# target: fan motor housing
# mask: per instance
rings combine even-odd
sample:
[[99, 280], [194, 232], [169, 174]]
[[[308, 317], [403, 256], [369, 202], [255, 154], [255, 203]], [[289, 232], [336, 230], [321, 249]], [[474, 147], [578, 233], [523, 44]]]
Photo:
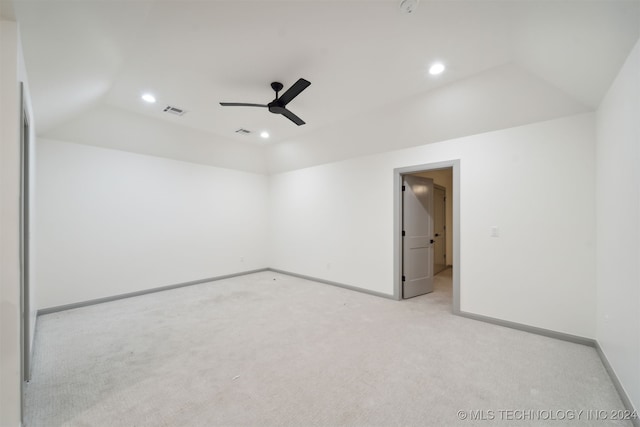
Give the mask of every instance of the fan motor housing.
[[276, 114], [282, 114], [283, 112], [286, 108], [282, 106], [280, 102], [277, 101], [279, 100], [275, 100], [273, 101], [267, 105], [270, 112]]

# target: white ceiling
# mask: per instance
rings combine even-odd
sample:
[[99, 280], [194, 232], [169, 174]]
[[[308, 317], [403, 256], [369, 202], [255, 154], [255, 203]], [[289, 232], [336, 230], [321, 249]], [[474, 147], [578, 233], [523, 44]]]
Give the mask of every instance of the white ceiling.
[[[41, 0], [14, 0], [14, 9], [21, 28], [36, 125], [41, 136], [92, 107], [103, 105], [114, 107], [207, 132], [221, 138], [266, 144], [256, 134], [267, 129], [272, 135], [269, 143], [290, 140], [387, 106], [394, 108], [398, 102], [509, 64], [520, 67], [590, 109], [596, 108], [640, 33], [640, 1], [421, 1], [417, 10], [409, 15], [400, 13], [397, 0], [359, 1], [298, 0], [294, 1], [89, 0], [83, 1]], [[221, 107], [219, 101], [266, 103], [274, 98], [269, 83], [279, 80], [287, 88], [302, 76], [313, 84], [287, 106], [308, 123], [300, 127], [264, 109]], [[427, 75], [428, 66], [438, 59], [448, 65], [445, 74], [435, 78]], [[161, 111], [168, 103], [189, 111], [182, 117], [171, 116]], [[159, 99], [155, 105], [145, 104], [139, 96], [149, 90]], [[257, 133], [245, 137], [233, 132], [242, 127]]]

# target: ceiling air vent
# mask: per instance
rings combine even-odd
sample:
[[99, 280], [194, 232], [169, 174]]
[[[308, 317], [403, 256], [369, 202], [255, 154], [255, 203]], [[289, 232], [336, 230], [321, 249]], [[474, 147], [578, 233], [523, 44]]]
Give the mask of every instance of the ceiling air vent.
[[168, 105], [170, 106], [166, 106], [163, 110], [164, 112], [175, 115], [180, 116], [184, 115], [186, 112], [185, 110], [172, 106]]
[[235, 132], [242, 135], [250, 134], [251, 132], [251, 131], [241, 128], [235, 131]]

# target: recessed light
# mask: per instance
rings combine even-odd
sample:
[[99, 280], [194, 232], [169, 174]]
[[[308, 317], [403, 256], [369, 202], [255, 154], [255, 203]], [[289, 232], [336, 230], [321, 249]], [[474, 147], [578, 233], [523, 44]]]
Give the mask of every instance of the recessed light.
[[265, 139], [269, 138], [270, 135], [269, 134], [267, 131], [262, 131], [260, 134], [261, 137]]
[[434, 63], [429, 69], [429, 74], [434, 75], [438, 75], [442, 73], [445, 69], [445, 66], [441, 63]]
[[156, 98], [151, 94], [150, 93], [146, 93], [142, 95], [142, 99], [146, 102], [150, 103], [154, 103], [156, 102]]

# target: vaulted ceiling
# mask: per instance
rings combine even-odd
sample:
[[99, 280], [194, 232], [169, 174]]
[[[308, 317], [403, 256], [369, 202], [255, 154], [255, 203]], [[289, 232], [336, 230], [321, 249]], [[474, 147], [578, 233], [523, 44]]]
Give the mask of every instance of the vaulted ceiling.
[[[90, 109], [99, 107], [119, 110], [194, 129], [230, 143], [274, 144], [324, 132], [337, 124], [347, 125], [351, 120], [363, 125], [362, 115], [374, 111], [376, 117], [393, 112], [417, 96], [428, 96], [445, 87], [463, 86], [479, 76], [493, 76], [492, 92], [484, 93], [488, 105], [513, 93], [514, 75], [520, 86], [545, 85], [572, 102], [556, 114], [568, 114], [595, 109], [640, 34], [640, 1], [422, 1], [411, 15], [400, 12], [398, 0], [348, 1], [312, 0], [273, 1], [111, 0], [72, 1], [52, 0], [13, 0], [13, 5], [20, 28], [38, 134], [47, 135]], [[219, 101], [267, 103], [274, 95], [269, 83], [280, 80], [287, 88], [302, 76], [313, 84], [288, 106], [308, 123], [300, 127], [261, 108], [221, 108]], [[556, 108], [557, 97], [531, 100], [540, 111]], [[437, 60], [448, 67], [443, 74], [434, 78], [426, 70]], [[181, 118], [161, 111], [168, 104], [188, 111]], [[149, 105], [139, 98], [143, 92], [153, 92], [159, 102]], [[262, 140], [257, 134], [264, 129], [272, 133], [269, 141]], [[245, 136], [234, 133], [240, 127], [256, 132]], [[503, 79], [506, 67], [513, 71]], [[474, 105], [483, 116], [482, 105]]]

